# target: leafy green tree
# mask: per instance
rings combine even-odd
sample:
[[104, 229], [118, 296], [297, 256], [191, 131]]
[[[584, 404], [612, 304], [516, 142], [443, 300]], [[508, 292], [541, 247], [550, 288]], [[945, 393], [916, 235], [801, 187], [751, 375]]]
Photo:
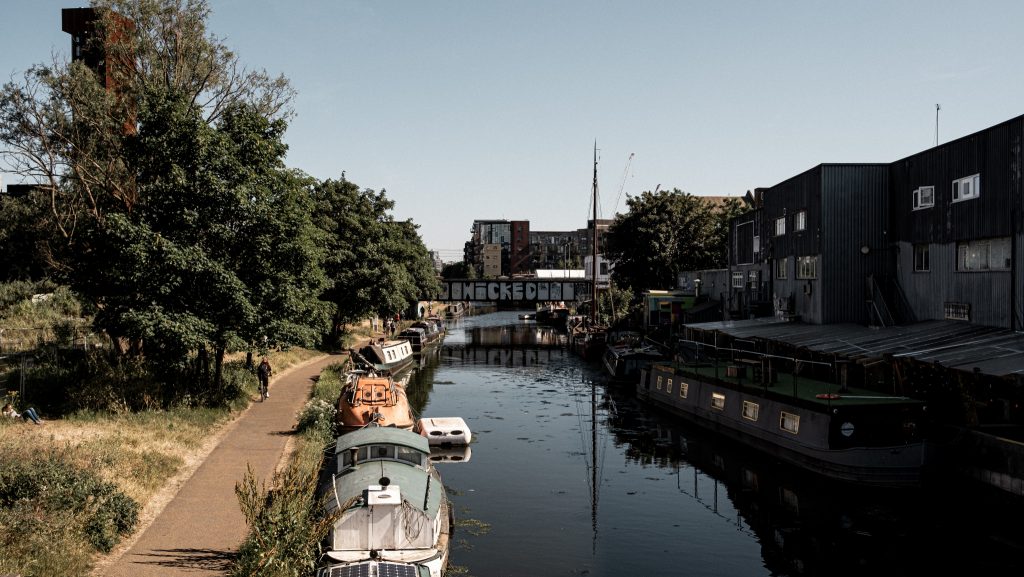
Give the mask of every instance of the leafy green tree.
[[126, 164], [134, 170], [138, 196], [133, 211], [112, 213], [75, 237], [80, 265], [72, 280], [77, 289], [97, 302], [96, 324], [121, 343], [132, 343], [123, 352], [142, 355], [166, 368], [184, 369], [193, 351], [213, 350], [215, 366], [212, 385], [220, 386], [224, 355], [228, 349], [261, 340], [265, 334], [278, 343], [313, 344], [326, 325], [326, 305], [317, 299], [327, 282], [321, 267], [323, 236], [308, 217], [312, 207], [306, 179], [284, 168], [283, 121], [271, 121], [244, 105], [227, 110], [216, 127], [206, 124], [198, 108], [181, 95], [165, 95], [143, 106], [137, 134], [128, 140]]
[[441, 273], [441, 277], [445, 279], [476, 279], [476, 271], [473, 266], [463, 261], [455, 263], [450, 263], [443, 266]]
[[617, 216], [605, 238], [607, 254], [615, 264], [613, 275], [618, 283], [635, 294], [650, 289], [674, 287], [679, 273], [683, 271], [726, 267], [728, 223], [727, 219], [740, 211], [738, 203], [728, 203], [725, 208], [718, 207], [711, 201], [675, 189], [671, 191], [647, 192], [627, 200], [629, 210], [626, 214]]
[[[205, 27], [210, 11], [207, 0], [94, 0], [91, 5], [97, 9], [99, 30], [86, 49], [102, 51], [106, 70], [103, 78], [82, 63], [56, 58], [48, 65], [39, 64], [26, 71], [20, 81], [9, 81], [0, 92], [0, 161], [5, 169], [43, 187], [49, 194], [50, 225], [58, 239], [69, 239], [110, 212], [131, 212], [139, 198], [134, 173], [126, 163], [126, 138], [133, 134], [141, 108], [153, 94], [179, 94], [200, 110], [207, 124], [218, 120], [231, 108], [244, 103], [270, 119], [287, 118], [294, 92], [284, 77], [272, 78], [263, 71], [250, 71], [241, 66], [239, 58]], [[59, 241], [47, 248], [57, 269], [68, 273], [75, 263], [62, 253]]]
[[41, 250], [57, 273], [90, 299], [97, 311], [96, 321], [122, 353], [142, 355], [168, 368], [187, 364], [191, 351], [215, 350], [215, 384], [220, 382], [222, 361], [227, 347], [267, 335], [276, 342], [310, 344], [325, 328], [327, 307], [315, 298], [324, 289], [322, 232], [311, 223], [310, 178], [285, 169], [283, 135], [293, 92], [286, 80], [241, 67], [238, 57], [205, 28], [210, 11], [206, 0], [96, 0], [99, 30], [86, 49], [102, 51], [106, 72], [101, 76], [81, 63], [58, 60], [29, 69], [21, 81], [8, 83], [0, 96], [0, 161], [9, 170], [42, 187], [50, 215], [40, 222], [52, 229], [43, 239], [56, 239]]
[[383, 316], [406, 310], [414, 301], [435, 295], [439, 289], [428, 253], [411, 221], [395, 222], [390, 214], [395, 204], [386, 197], [385, 191], [362, 190], [354, 183], [343, 179], [324, 181], [317, 186], [314, 193], [316, 200], [315, 220], [329, 238], [325, 267], [333, 286], [325, 292], [324, 299], [332, 303], [333, 311], [329, 339], [336, 344], [347, 325], [374, 314]]
[[48, 264], [49, 260], [45, 252], [48, 242], [50, 230], [45, 223], [49, 214], [46, 191], [33, 189], [23, 196], [15, 197], [0, 194], [0, 281], [23, 280], [38, 280], [44, 278], [49, 268]]

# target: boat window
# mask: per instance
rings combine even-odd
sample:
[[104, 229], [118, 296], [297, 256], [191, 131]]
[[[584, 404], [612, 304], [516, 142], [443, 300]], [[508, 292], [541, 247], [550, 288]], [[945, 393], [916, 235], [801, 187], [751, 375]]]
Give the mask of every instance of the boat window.
[[687, 398], [688, 394], [688, 383], [684, 382], [681, 382], [679, 386], [679, 394], [681, 398]]
[[790, 433], [797, 434], [799, 429], [800, 417], [799, 415], [782, 411], [780, 419], [780, 428]]
[[369, 458], [372, 459], [395, 458], [395, 446], [391, 445], [372, 445], [370, 448], [370, 454]]
[[658, 390], [661, 390], [662, 388], [662, 376], [659, 375], [657, 378], [657, 383], [656, 385]]
[[666, 392], [670, 394], [672, 393], [673, 385], [673, 379], [667, 379], [666, 388]]
[[725, 395], [720, 393], [712, 393], [712, 397], [711, 404], [712, 408], [720, 410], [724, 410], [725, 400]]
[[397, 449], [397, 458], [415, 465], [422, 465], [422, 453], [412, 448], [399, 446]]
[[742, 416], [746, 419], [753, 421], [757, 421], [759, 412], [759, 404], [749, 401], [743, 401], [743, 407]]

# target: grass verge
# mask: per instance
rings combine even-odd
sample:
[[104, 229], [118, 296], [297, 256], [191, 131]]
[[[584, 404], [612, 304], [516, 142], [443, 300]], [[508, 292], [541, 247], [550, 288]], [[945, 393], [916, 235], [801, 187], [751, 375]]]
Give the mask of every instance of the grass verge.
[[[251, 374], [241, 379], [241, 393], [225, 408], [183, 407], [127, 413], [81, 412], [36, 426], [18, 420], [0, 419], [0, 574], [12, 573], [24, 576], [87, 575], [100, 555], [111, 549], [137, 526], [130, 513], [134, 510], [136, 520], [143, 516], [178, 474], [201, 463], [203, 444], [256, 397], [256, 379]], [[277, 374], [318, 354], [314, 351], [293, 349], [270, 354]]]

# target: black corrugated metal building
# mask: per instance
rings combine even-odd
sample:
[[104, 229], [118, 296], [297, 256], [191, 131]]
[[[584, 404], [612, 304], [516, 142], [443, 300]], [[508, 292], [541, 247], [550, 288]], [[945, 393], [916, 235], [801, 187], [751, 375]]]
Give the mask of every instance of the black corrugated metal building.
[[1022, 116], [889, 164], [822, 164], [764, 190], [760, 208], [734, 219], [731, 224], [729, 317], [742, 318], [772, 314], [813, 324], [850, 323], [878, 326], [929, 320], [956, 320], [1016, 330], [1024, 329], [1024, 182], [1024, 120]]
[[1000, 124], [897, 161], [890, 165], [890, 207], [899, 281], [916, 318], [961, 320], [983, 325], [1021, 330], [1024, 324], [1021, 301], [1024, 278], [1022, 262], [1022, 171], [1024, 167], [1024, 115]]
[[873, 314], [878, 314], [877, 304], [872, 304], [870, 278], [881, 290], [893, 274], [886, 258], [888, 164], [822, 164], [765, 190], [761, 208], [736, 218], [732, 223], [730, 272], [733, 278], [730, 307], [734, 315], [749, 316], [750, 310], [739, 305], [759, 299], [769, 303], [768, 312], [814, 324], [847, 322], [869, 324]]

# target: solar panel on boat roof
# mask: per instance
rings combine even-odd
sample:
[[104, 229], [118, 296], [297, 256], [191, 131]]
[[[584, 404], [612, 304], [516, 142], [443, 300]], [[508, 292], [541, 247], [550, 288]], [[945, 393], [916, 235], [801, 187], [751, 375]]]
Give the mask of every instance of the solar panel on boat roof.
[[416, 577], [417, 573], [415, 566], [411, 565], [391, 563], [380, 563], [378, 566], [378, 573], [379, 577]]
[[357, 565], [348, 565], [333, 567], [330, 572], [330, 577], [369, 577], [369, 573], [370, 565], [367, 563], [362, 563]]
[[[378, 577], [417, 577], [417, 570], [414, 565], [410, 565], [397, 563], [386, 563], [382, 562], [377, 564], [377, 572], [374, 574]], [[329, 577], [370, 577], [371, 563], [361, 563], [354, 565], [347, 565], [332, 567], [330, 570]]]

